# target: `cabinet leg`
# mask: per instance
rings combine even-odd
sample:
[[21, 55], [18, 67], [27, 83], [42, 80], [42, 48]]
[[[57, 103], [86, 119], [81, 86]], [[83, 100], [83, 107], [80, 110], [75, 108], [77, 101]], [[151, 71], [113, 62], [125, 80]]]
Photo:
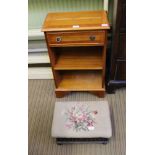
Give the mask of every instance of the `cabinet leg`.
[[70, 92], [68, 91], [55, 91], [55, 92], [57, 98], [61, 98], [68, 94]]
[[103, 91], [91, 91], [91, 93], [101, 98], [103, 98], [105, 96], [105, 92]]

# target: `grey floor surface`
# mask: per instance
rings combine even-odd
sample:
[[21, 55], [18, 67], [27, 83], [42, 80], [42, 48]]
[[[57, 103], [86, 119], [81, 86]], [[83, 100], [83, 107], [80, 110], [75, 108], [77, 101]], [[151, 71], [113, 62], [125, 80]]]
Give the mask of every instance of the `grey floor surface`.
[[113, 131], [113, 135], [111, 139], [108, 144], [104, 145], [100, 144], [77, 144], [63, 145], [61, 146], [57, 145], [54, 138], [51, 138], [51, 131], [53, 112], [54, 105], [56, 101], [90, 101], [103, 100], [103, 98], [98, 98], [91, 94], [87, 93], [72, 93], [63, 98], [59, 99], [55, 99], [54, 88], [54, 84], [53, 80], [29, 80], [28, 97], [29, 101], [28, 120], [29, 131], [28, 135], [29, 137], [28, 141], [29, 151], [28, 149], [29, 155], [125, 155], [126, 147], [125, 138], [126, 132], [125, 134], [126, 120], [126, 92], [125, 88], [117, 90], [115, 94], [107, 94], [104, 99], [108, 100], [111, 110], [111, 115]]

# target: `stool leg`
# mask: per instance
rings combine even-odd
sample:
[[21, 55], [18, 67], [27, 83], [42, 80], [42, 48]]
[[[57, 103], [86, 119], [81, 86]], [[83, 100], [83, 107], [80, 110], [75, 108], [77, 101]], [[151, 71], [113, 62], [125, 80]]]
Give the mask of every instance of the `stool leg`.
[[56, 140], [57, 145], [63, 145], [59, 139], [57, 137]]
[[102, 145], [103, 144], [107, 144], [109, 140], [108, 138], [104, 138]]

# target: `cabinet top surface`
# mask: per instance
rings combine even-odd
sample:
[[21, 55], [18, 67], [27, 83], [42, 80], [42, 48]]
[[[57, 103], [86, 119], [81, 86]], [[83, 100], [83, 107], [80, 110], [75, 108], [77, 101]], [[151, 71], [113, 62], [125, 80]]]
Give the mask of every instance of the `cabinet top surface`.
[[79, 12], [70, 12], [52, 13], [48, 13], [45, 19], [44, 23], [42, 27], [42, 31], [44, 32], [49, 31], [62, 31], [79, 30], [96, 30], [101, 29], [99, 30], [106, 29], [110, 29], [109, 22], [107, 17], [107, 13], [104, 11], [81, 11]]

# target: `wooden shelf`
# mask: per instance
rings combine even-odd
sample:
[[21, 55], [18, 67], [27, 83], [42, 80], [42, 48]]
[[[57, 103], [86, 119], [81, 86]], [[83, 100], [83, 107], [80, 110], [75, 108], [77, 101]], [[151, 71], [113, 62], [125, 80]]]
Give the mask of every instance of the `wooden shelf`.
[[56, 91], [102, 91], [106, 89], [102, 87], [102, 76], [101, 71], [64, 71], [61, 76], [61, 80]]
[[70, 92], [75, 91], [87, 91], [99, 97], [104, 97], [105, 93], [105, 79], [106, 59], [107, 37], [107, 30], [110, 29], [110, 24], [109, 24], [106, 11], [79, 11], [81, 12], [52, 13], [48, 13], [42, 28], [42, 31], [45, 32], [45, 38], [48, 49], [48, 52], [53, 73], [56, 89], [55, 91], [56, 97], [63, 97]]
[[54, 68], [56, 70], [94, 70], [102, 70], [103, 68], [103, 63], [102, 56], [100, 51], [79, 51], [77, 52], [61, 52], [58, 57], [57, 60], [57, 62]]

